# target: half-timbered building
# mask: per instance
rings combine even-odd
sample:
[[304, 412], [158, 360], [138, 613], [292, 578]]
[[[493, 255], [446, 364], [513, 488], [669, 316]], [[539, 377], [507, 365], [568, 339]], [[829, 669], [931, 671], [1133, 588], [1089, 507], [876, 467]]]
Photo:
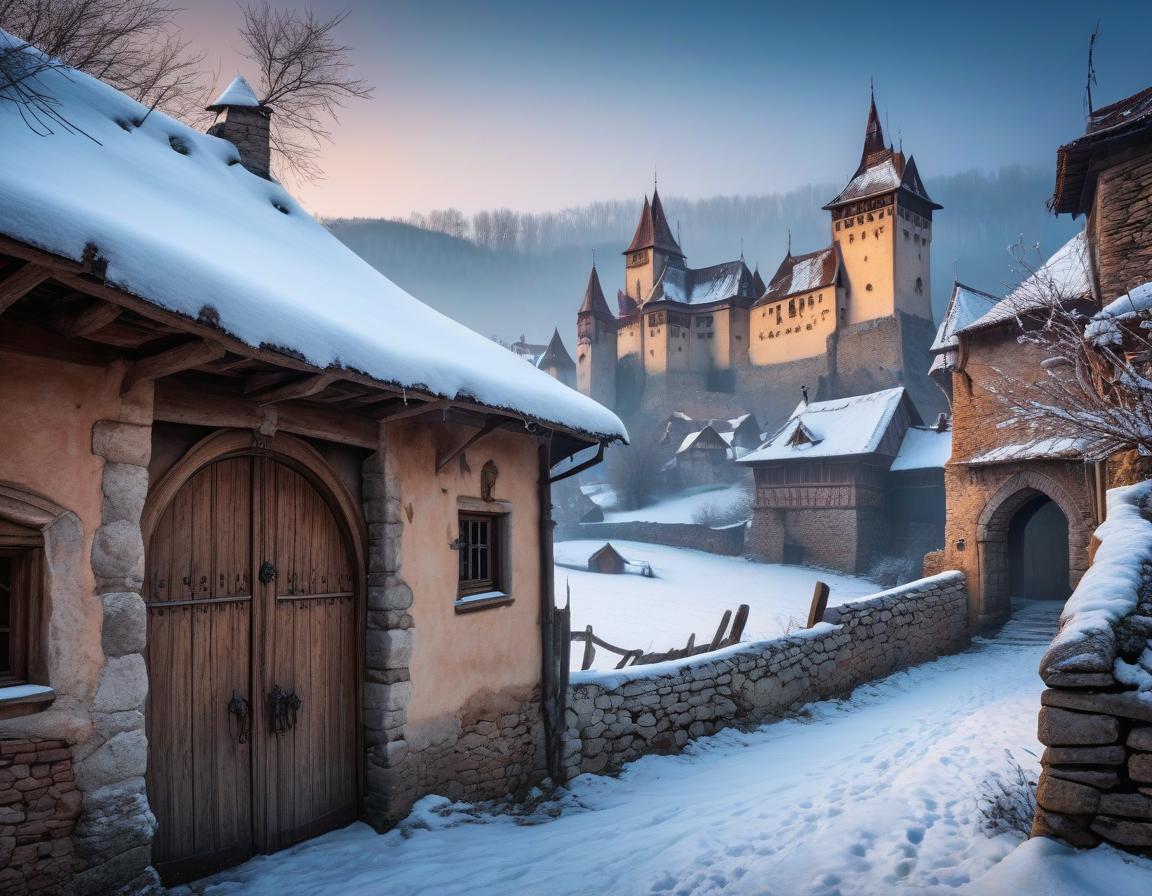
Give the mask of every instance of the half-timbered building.
[[627, 435], [613, 413], [412, 298], [345, 248], [267, 175], [268, 111], [247, 91], [230, 88], [215, 105], [214, 137], [197, 132], [77, 71], [50, 66], [34, 76], [33, 106], [0, 102], [0, 805], [0, 892], [145, 893], [281, 848], [359, 818], [384, 828], [426, 792], [480, 799], [525, 790], [546, 776], [556, 757], [552, 612], [550, 488], [558, 463]]

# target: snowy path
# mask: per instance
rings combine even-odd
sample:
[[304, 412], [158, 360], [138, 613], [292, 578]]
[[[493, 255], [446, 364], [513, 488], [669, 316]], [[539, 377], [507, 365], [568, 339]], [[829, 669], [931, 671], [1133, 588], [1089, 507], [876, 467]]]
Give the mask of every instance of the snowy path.
[[984, 893], [977, 879], [1018, 844], [1012, 837], [987, 838], [980, 829], [977, 796], [990, 772], [1007, 770], [1009, 749], [1027, 766], [1037, 746], [1034, 733], [1040, 683], [1035, 668], [1054, 630], [1057, 605], [1023, 604], [999, 638], [858, 690], [850, 701], [817, 704], [808, 718], [785, 721], [747, 733], [727, 731], [695, 743], [683, 756], [642, 758], [617, 778], [581, 776], [561, 804], [545, 805], [525, 824], [425, 799], [403, 831], [379, 837], [360, 824], [272, 857], [259, 858], [218, 878], [204, 893], [285, 896], [407, 894], [519, 896], [581, 894], [779, 894], [783, 896], [955, 892], [956, 887], [977, 880], [967, 893]]

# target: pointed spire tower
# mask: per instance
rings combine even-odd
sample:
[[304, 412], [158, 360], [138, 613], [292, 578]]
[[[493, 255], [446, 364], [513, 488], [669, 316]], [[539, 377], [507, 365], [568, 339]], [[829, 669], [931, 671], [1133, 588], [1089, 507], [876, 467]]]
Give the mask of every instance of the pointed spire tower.
[[626, 261], [625, 293], [639, 304], [643, 304], [666, 266], [684, 267], [685, 256], [669, 225], [658, 191], [654, 189], [650, 202], [646, 195], [639, 221], [632, 241], [623, 253]]
[[576, 365], [569, 354], [557, 329], [555, 329], [552, 337], [546, 349], [537, 361], [536, 366], [554, 378], [571, 388], [576, 388]]
[[575, 369], [575, 388], [608, 407], [614, 407], [616, 400], [617, 347], [618, 343], [617, 322], [606, 301], [595, 264], [593, 264], [582, 303], [577, 315], [577, 355]]
[[871, 93], [859, 166], [844, 189], [824, 208], [831, 213], [832, 237], [840, 252], [846, 277], [846, 296], [841, 321], [849, 325], [907, 314], [931, 322], [930, 251], [933, 212], [942, 208], [929, 197], [913, 160], [887, 142], [873, 91]]

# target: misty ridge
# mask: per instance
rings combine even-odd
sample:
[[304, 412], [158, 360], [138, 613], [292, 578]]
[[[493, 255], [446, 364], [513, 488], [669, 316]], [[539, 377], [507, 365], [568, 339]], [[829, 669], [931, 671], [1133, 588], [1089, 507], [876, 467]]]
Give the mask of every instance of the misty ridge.
[[[396, 283], [426, 303], [483, 334], [509, 343], [523, 336], [530, 342], [546, 342], [556, 326], [571, 351], [574, 347], [575, 313], [581, 302], [593, 256], [610, 304], [623, 281], [623, 251], [632, 237], [644, 197], [629, 200], [601, 201], [549, 213], [521, 213], [507, 208], [481, 211], [469, 217], [454, 209], [412, 214], [408, 219], [329, 219], [324, 223], [345, 244]], [[1053, 187], [1050, 170], [1009, 165], [992, 172], [969, 171], [925, 180], [930, 195], [945, 207], [934, 218], [932, 291], [936, 319], [945, 308], [954, 278], [994, 294], [1005, 294], [1079, 228], [1069, 216], [1058, 218], [1044, 207]], [[702, 267], [741, 256], [769, 281], [787, 250], [789, 233], [794, 254], [826, 247], [831, 241], [829, 214], [820, 207], [836, 194], [839, 186], [830, 182], [772, 194], [685, 199], [661, 193], [664, 206], [691, 267]]]

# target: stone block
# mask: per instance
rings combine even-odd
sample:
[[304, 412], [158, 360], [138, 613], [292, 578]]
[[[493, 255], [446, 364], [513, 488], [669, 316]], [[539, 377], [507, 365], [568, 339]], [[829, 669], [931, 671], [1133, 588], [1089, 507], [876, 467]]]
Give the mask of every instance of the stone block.
[[1093, 848], [1101, 842], [1101, 837], [1090, 830], [1080, 819], [1072, 818], [1056, 813], [1050, 813], [1039, 808], [1033, 821], [1031, 836], [1044, 836], [1061, 840], [1077, 848]]
[[101, 485], [103, 496], [102, 523], [121, 520], [138, 525], [148, 492], [148, 472], [146, 467], [129, 464], [106, 462], [103, 471]]
[[403, 611], [412, 607], [413, 595], [409, 586], [398, 576], [389, 575], [384, 578], [382, 585], [369, 587], [368, 592], [368, 606], [370, 610]]
[[106, 662], [94, 700], [94, 711], [101, 713], [110, 713], [137, 710], [142, 707], [148, 692], [148, 678], [146, 665], [142, 654], [135, 653], [120, 657], [110, 657]]
[[1091, 815], [1097, 811], [1102, 794], [1093, 787], [1064, 780], [1045, 774], [1041, 778], [1037, 791], [1037, 801], [1040, 806], [1048, 811], [1072, 815]]
[[389, 629], [385, 630], [369, 629], [366, 634], [366, 663], [371, 668], [388, 670], [405, 669], [410, 665], [413, 643], [413, 629]]
[[1137, 727], [1132, 730], [1129, 735], [1127, 741], [1128, 746], [1138, 750], [1142, 750], [1152, 752], [1152, 727]]
[[1127, 751], [1121, 745], [1111, 745], [1092, 747], [1047, 747], [1040, 760], [1044, 766], [1061, 765], [1123, 765], [1127, 757]]
[[1047, 774], [1061, 779], [1085, 784], [1101, 790], [1110, 790], [1116, 787], [1120, 780], [1119, 775], [1116, 771], [1060, 766], [1047, 766], [1045, 770]]
[[1144, 819], [1152, 819], [1152, 797], [1137, 793], [1112, 793], [1102, 795], [1098, 811], [1102, 814], [1133, 817]]
[[142, 778], [147, 764], [147, 744], [144, 730], [121, 732], [105, 742], [75, 765], [76, 783], [86, 792], [123, 782], [131, 778]]
[[[366, 717], [380, 713], [398, 711], [407, 707], [410, 698], [412, 686], [410, 680], [391, 684], [364, 683], [363, 709]], [[370, 724], [367, 718], [366, 723]]]
[[1130, 777], [1134, 780], [1143, 783], [1152, 783], [1152, 753], [1133, 753], [1128, 761], [1128, 769]]
[[1119, 722], [1112, 716], [1074, 712], [1043, 705], [1038, 718], [1038, 739], [1047, 746], [1075, 746], [1109, 744], [1115, 742], [1119, 736]]
[[1077, 710], [1084, 712], [1099, 713], [1147, 722], [1152, 722], [1152, 701], [1144, 700], [1138, 693], [1104, 693], [1082, 692], [1059, 689], [1049, 689], [1042, 692], [1041, 701], [1044, 706], [1051, 706]]
[[101, 420], [94, 423], [92, 435], [92, 453], [102, 457], [109, 462], [147, 468], [150, 460], [151, 446], [151, 427], [124, 423], [116, 421]]
[[97, 578], [131, 581], [142, 581], [144, 565], [144, 550], [141, 532], [137, 524], [124, 520], [118, 520], [100, 526], [95, 533], [92, 550], [92, 568]]
[[1128, 820], [1104, 815], [1100, 815], [1092, 823], [1091, 830], [1110, 842], [1128, 847], [1136, 847], [1143, 848], [1152, 846], [1152, 823]]
[[103, 652], [106, 656], [115, 657], [140, 653], [145, 649], [147, 628], [147, 612], [145, 603], [138, 594], [130, 592], [111, 592], [101, 595], [103, 607], [103, 622], [101, 635]]

